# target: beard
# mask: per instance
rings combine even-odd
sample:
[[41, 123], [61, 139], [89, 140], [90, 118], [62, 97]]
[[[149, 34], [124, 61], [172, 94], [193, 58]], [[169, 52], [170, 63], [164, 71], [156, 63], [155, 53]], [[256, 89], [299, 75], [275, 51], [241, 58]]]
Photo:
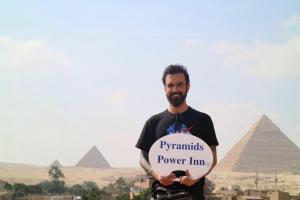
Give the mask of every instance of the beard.
[[177, 107], [181, 105], [185, 100], [187, 96], [187, 92], [185, 93], [184, 94], [180, 92], [175, 92], [177, 93], [169, 93], [171, 94], [167, 95], [167, 98], [169, 102], [172, 106]]

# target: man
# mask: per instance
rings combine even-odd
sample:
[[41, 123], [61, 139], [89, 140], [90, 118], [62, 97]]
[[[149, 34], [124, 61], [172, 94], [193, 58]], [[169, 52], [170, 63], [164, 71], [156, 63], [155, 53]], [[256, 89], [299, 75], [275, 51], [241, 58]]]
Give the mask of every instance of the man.
[[206, 114], [196, 110], [187, 105], [186, 101], [186, 97], [190, 87], [189, 75], [185, 67], [181, 65], [169, 65], [165, 70], [163, 74], [162, 81], [164, 85], [164, 89], [169, 103], [167, 110], [151, 117], [145, 124], [139, 139], [136, 145], [141, 151], [140, 163], [145, 172], [154, 179], [151, 190], [152, 199], [187, 199], [200, 200], [204, 199], [203, 189], [205, 180], [205, 176], [194, 180], [190, 177], [188, 170], [184, 175], [180, 177], [179, 182], [175, 181], [176, 177], [175, 173], [171, 173], [167, 176], [161, 176], [153, 170], [149, 163], [148, 153], [153, 143], [160, 138], [168, 134], [181, 133], [187, 133], [198, 137], [205, 141], [210, 147], [213, 153], [213, 167], [216, 165], [217, 157], [216, 147], [218, 143], [211, 118]]

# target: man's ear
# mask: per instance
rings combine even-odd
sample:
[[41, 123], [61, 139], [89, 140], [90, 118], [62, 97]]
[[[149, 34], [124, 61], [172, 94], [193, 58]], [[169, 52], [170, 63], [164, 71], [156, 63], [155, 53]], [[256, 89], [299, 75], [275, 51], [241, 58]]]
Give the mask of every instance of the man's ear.
[[164, 85], [164, 89], [165, 93], [167, 92], [166, 87], [166, 85]]
[[187, 84], [187, 92], [188, 92], [190, 88], [190, 84]]

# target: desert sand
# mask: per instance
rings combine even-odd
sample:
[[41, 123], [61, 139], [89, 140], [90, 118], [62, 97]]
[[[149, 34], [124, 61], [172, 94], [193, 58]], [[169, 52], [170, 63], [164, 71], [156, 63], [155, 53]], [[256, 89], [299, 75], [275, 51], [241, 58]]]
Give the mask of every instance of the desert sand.
[[[90, 168], [68, 167], [63, 167], [62, 170], [65, 176], [64, 180], [67, 186], [71, 186], [75, 184], [81, 184], [85, 181], [93, 181], [100, 187], [102, 187], [113, 182], [120, 177], [127, 179], [137, 179], [137, 176], [144, 174], [141, 168], [120, 168], [102, 169]], [[50, 180], [48, 173], [49, 167], [45, 167], [30, 165], [16, 164], [0, 163], [0, 179], [12, 183], [19, 182], [27, 184], [36, 184], [44, 180]], [[217, 189], [224, 187], [228, 188], [232, 185], [239, 185], [243, 190], [248, 189], [256, 189], [255, 185], [256, 173], [244, 173], [230, 172], [226, 173], [222, 172], [213, 172], [206, 177], [215, 183]], [[277, 187], [279, 190], [288, 192], [292, 194], [296, 194], [300, 193], [300, 175], [290, 174], [277, 174], [278, 182]], [[271, 190], [276, 188], [275, 183], [275, 174], [258, 174], [258, 189], [263, 189]]]

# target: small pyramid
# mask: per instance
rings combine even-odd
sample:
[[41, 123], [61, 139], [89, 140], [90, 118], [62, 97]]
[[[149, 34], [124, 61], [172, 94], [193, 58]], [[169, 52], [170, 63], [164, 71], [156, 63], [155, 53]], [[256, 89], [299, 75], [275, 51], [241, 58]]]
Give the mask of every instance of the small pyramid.
[[56, 160], [49, 166], [51, 167], [55, 166], [59, 168], [63, 167], [63, 165], [61, 165], [61, 163], [57, 160]]
[[87, 153], [84, 156], [76, 165], [78, 167], [95, 168], [99, 168], [103, 169], [107, 168], [111, 168], [111, 167], [104, 157], [101, 153], [96, 146], [93, 146], [91, 150]]
[[250, 129], [247, 133], [225, 156], [214, 169], [218, 171], [255, 172], [258, 171], [267, 173], [282, 172], [300, 173], [300, 149], [288, 138], [280, 130], [267, 116], [263, 115]]

